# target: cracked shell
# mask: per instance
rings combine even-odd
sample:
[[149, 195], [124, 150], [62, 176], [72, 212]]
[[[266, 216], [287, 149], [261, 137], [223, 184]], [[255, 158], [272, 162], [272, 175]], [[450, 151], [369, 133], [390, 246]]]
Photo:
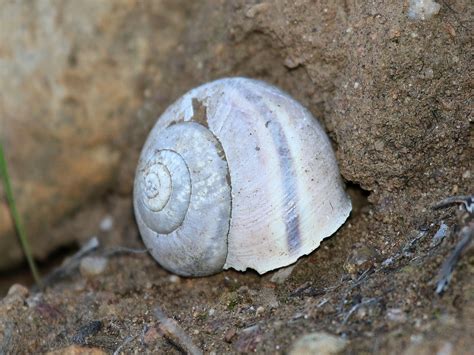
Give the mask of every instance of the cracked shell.
[[249, 268], [262, 273], [294, 263], [298, 258], [315, 250], [323, 239], [334, 233], [346, 221], [351, 209], [351, 203], [344, 189], [329, 139], [319, 124], [304, 107], [279, 89], [260, 81], [243, 78], [225, 78], [195, 88], [180, 98], [163, 113], [148, 136], [140, 157], [134, 184], [134, 206], [136, 218], [143, 240], [153, 257], [166, 269], [183, 276], [205, 276], [230, 268], [243, 271]]

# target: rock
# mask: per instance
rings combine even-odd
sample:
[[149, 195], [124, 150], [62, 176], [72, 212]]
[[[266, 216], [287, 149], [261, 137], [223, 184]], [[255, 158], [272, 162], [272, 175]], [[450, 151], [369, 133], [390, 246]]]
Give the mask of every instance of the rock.
[[281, 268], [274, 272], [269, 281], [279, 284], [283, 284], [290, 276], [292, 272], [296, 265], [296, 264], [287, 267]]
[[354, 278], [364, 272], [373, 267], [379, 256], [375, 249], [369, 246], [360, 243], [356, 243], [351, 249], [348, 257], [343, 266], [346, 272], [348, 272]]
[[28, 288], [20, 284], [13, 284], [9, 289], [7, 295], [8, 296], [12, 296], [17, 295], [24, 299], [29, 295], [29, 291]]
[[336, 354], [342, 352], [347, 345], [347, 341], [339, 337], [334, 336], [324, 332], [315, 332], [303, 336], [296, 341], [291, 348], [290, 355], [312, 355], [310, 354], [327, 355]]
[[[144, 82], [149, 89], [161, 79], [160, 64], [169, 57], [167, 53], [178, 40], [182, 21], [174, 1], [136, 3], [128, 0], [106, 1], [28, 1], [3, 2], [0, 18], [0, 139], [4, 145], [17, 204], [29, 235], [35, 257], [43, 258], [60, 245], [70, 244], [78, 236], [68, 235], [53, 240], [49, 232], [53, 226], [91, 200], [100, 197], [117, 179], [123, 160], [130, 150], [131, 141], [128, 137], [131, 130], [143, 132], [135, 136], [141, 142], [149, 124], [143, 124], [137, 116], [146, 98]], [[0, 190], [0, 270], [20, 262], [23, 256], [16, 238], [1, 187]], [[122, 185], [130, 193], [132, 186], [129, 178]], [[130, 160], [130, 170], [134, 171], [135, 163]], [[163, 19], [155, 20], [161, 14], [168, 14]]]
[[256, 313], [255, 315], [257, 316], [257, 317], [264, 313], [265, 312], [265, 308], [263, 306], [259, 306], [258, 308], [257, 306]]
[[108, 353], [98, 348], [91, 347], [87, 347], [75, 345], [72, 345], [67, 347], [47, 352], [46, 354], [49, 355], [104, 355]]
[[399, 323], [403, 323], [407, 321], [407, 317], [406, 313], [402, 310], [398, 308], [389, 308], [391, 309], [387, 309], [386, 316], [386, 317], [389, 321]]
[[410, 0], [409, 4], [408, 15], [409, 18], [415, 20], [425, 20], [429, 19], [435, 15], [438, 14], [441, 8], [440, 4], [439, 4], [432, 0]]
[[24, 286], [19, 284], [15, 284], [10, 287], [10, 288], [6, 296], [2, 299], [0, 299], [0, 304], [3, 303], [7, 308], [8, 309], [25, 304], [26, 298], [27, 297], [29, 293], [28, 289]]
[[81, 259], [80, 264], [80, 272], [82, 276], [87, 277], [100, 275], [106, 268], [108, 263], [108, 259], [104, 257], [94, 256], [88, 256], [90, 257], [85, 257]]
[[422, 339], [418, 342], [414, 342], [407, 347], [402, 353], [404, 355], [429, 355], [433, 354], [442, 355], [448, 355], [464, 353], [465, 352], [459, 352], [451, 342], [444, 340], [428, 340]]
[[[258, 345], [262, 340], [263, 334], [262, 336], [262, 331], [259, 326], [255, 325], [244, 329], [240, 332], [238, 337], [234, 345], [235, 349], [240, 353], [244, 353], [255, 352]], [[230, 341], [232, 341], [232, 337], [230, 337]]]
[[114, 220], [112, 216], [110, 215], [106, 215], [101, 221], [99, 227], [101, 231], [108, 232], [112, 230], [114, 224]]
[[236, 336], [237, 332], [236, 328], [234, 327], [232, 327], [225, 332], [224, 337], [224, 341], [228, 343], [231, 343], [235, 336]]
[[156, 342], [161, 336], [158, 331], [156, 327], [152, 326], [153, 327], [148, 328], [145, 333], [143, 337], [143, 340], [146, 345], [150, 345]]

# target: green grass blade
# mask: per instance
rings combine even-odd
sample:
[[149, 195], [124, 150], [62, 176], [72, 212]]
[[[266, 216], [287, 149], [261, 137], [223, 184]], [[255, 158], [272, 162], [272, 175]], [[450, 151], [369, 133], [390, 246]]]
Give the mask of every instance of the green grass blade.
[[7, 167], [7, 163], [5, 158], [3, 146], [2, 142], [0, 140], [0, 177], [2, 180], [6, 196], [9, 206], [12, 218], [16, 229], [24, 252], [28, 263], [35, 281], [37, 285], [41, 288], [42, 284], [41, 278], [31, 253], [30, 245], [29, 245], [26, 233], [17, 210], [11, 186]]

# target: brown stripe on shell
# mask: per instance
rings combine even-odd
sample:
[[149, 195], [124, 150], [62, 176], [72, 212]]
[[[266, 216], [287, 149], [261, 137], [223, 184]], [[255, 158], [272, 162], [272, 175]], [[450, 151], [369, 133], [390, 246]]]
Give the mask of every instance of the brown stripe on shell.
[[292, 254], [296, 252], [302, 245], [300, 225], [300, 218], [297, 212], [298, 185], [296, 177], [297, 175], [289, 144], [283, 128], [281, 124], [275, 116], [269, 106], [262, 100], [260, 96], [253, 93], [246, 87], [242, 85], [239, 90], [252, 107], [257, 108], [260, 115], [265, 121], [264, 124], [266, 128], [270, 130], [270, 134], [276, 150], [277, 150], [280, 163], [280, 178], [284, 199], [291, 199], [283, 205], [291, 208], [285, 208], [283, 215], [287, 238], [287, 245], [288, 251]]

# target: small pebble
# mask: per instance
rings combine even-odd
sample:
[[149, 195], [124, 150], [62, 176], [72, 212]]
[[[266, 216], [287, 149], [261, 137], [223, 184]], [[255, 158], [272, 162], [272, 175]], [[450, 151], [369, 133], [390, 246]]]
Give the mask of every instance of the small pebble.
[[171, 283], [178, 283], [180, 281], [180, 277], [176, 275], [170, 275], [168, 279]]
[[438, 14], [441, 8], [440, 4], [432, 0], [410, 0], [409, 4], [408, 15], [409, 18], [415, 20], [427, 20], [434, 16], [434, 15]]
[[17, 295], [23, 298], [26, 298], [29, 294], [29, 289], [24, 286], [20, 284], [13, 284], [9, 289], [7, 296], [10, 296]]
[[388, 309], [387, 312], [386, 316], [388, 320], [393, 322], [402, 323], [406, 321], [407, 320], [407, 316], [406, 314], [403, 310], [396, 308], [390, 308], [392, 309]]
[[106, 352], [98, 348], [94, 347], [87, 347], [76, 345], [72, 345], [67, 347], [47, 352], [46, 355], [103, 355], [107, 354]]
[[28, 295], [28, 289], [25, 287], [19, 284], [15, 284], [10, 287], [10, 288], [7, 294], [2, 301], [0, 298], [0, 300], [3, 304], [7, 306], [7, 309], [11, 309], [17, 307], [17, 306], [25, 304], [25, 300], [27, 295]]
[[292, 355], [309, 355], [313, 354], [326, 355], [336, 354], [342, 352], [347, 345], [347, 341], [339, 337], [323, 332], [315, 332], [303, 336], [298, 339], [293, 345], [289, 354]]
[[80, 271], [81, 275], [85, 277], [90, 276], [95, 276], [99, 275], [104, 272], [106, 268], [108, 263], [108, 259], [104, 257], [96, 256], [88, 256], [90, 257], [85, 257], [81, 260], [80, 265]]
[[112, 230], [114, 223], [113, 217], [110, 215], [106, 215], [101, 221], [99, 227], [101, 231], [106, 232]]
[[237, 331], [236, 332], [236, 328], [231, 328], [225, 332], [224, 337], [224, 341], [228, 343], [231, 343], [233, 339], [236, 335]]
[[262, 314], [263, 312], [264, 314], [265, 308], [263, 306], [259, 306], [256, 310], [256, 316], [258, 316]]
[[280, 269], [273, 274], [270, 280], [272, 282], [279, 284], [283, 284], [290, 276], [292, 272], [295, 267], [295, 265], [290, 265], [292, 266], [285, 267]]
[[371, 247], [360, 243], [356, 243], [353, 247], [346, 261], [343, 266], [346, 272], [350, 273], [354, 277], [369, 269], [373, 267], [379, 257], [377, 252]]
[[265, 2], [258, 4], [254, 5], [248, 9], [245, 15], [249, 18], [253, 18], [270, 10], [272, 6], [272, 4], [267, 2]]
[[35, 307], [43, 301], [43, 294], [41, 293], [36, 293], [26, 298], [26, 303], [29, 308], [33, 308]]
[[144, 335], [143, 340], [146, 345], [149, 345], [155, 342], [159, 338], [161, 338], [161, 336], [156, 328], [157, 327], [151, 327], [146, 331]]
[[212, 308], [210, 310], [209, 308], [208, 314], [209, 316], [213, 316], [215, 314], [216, 310]]

